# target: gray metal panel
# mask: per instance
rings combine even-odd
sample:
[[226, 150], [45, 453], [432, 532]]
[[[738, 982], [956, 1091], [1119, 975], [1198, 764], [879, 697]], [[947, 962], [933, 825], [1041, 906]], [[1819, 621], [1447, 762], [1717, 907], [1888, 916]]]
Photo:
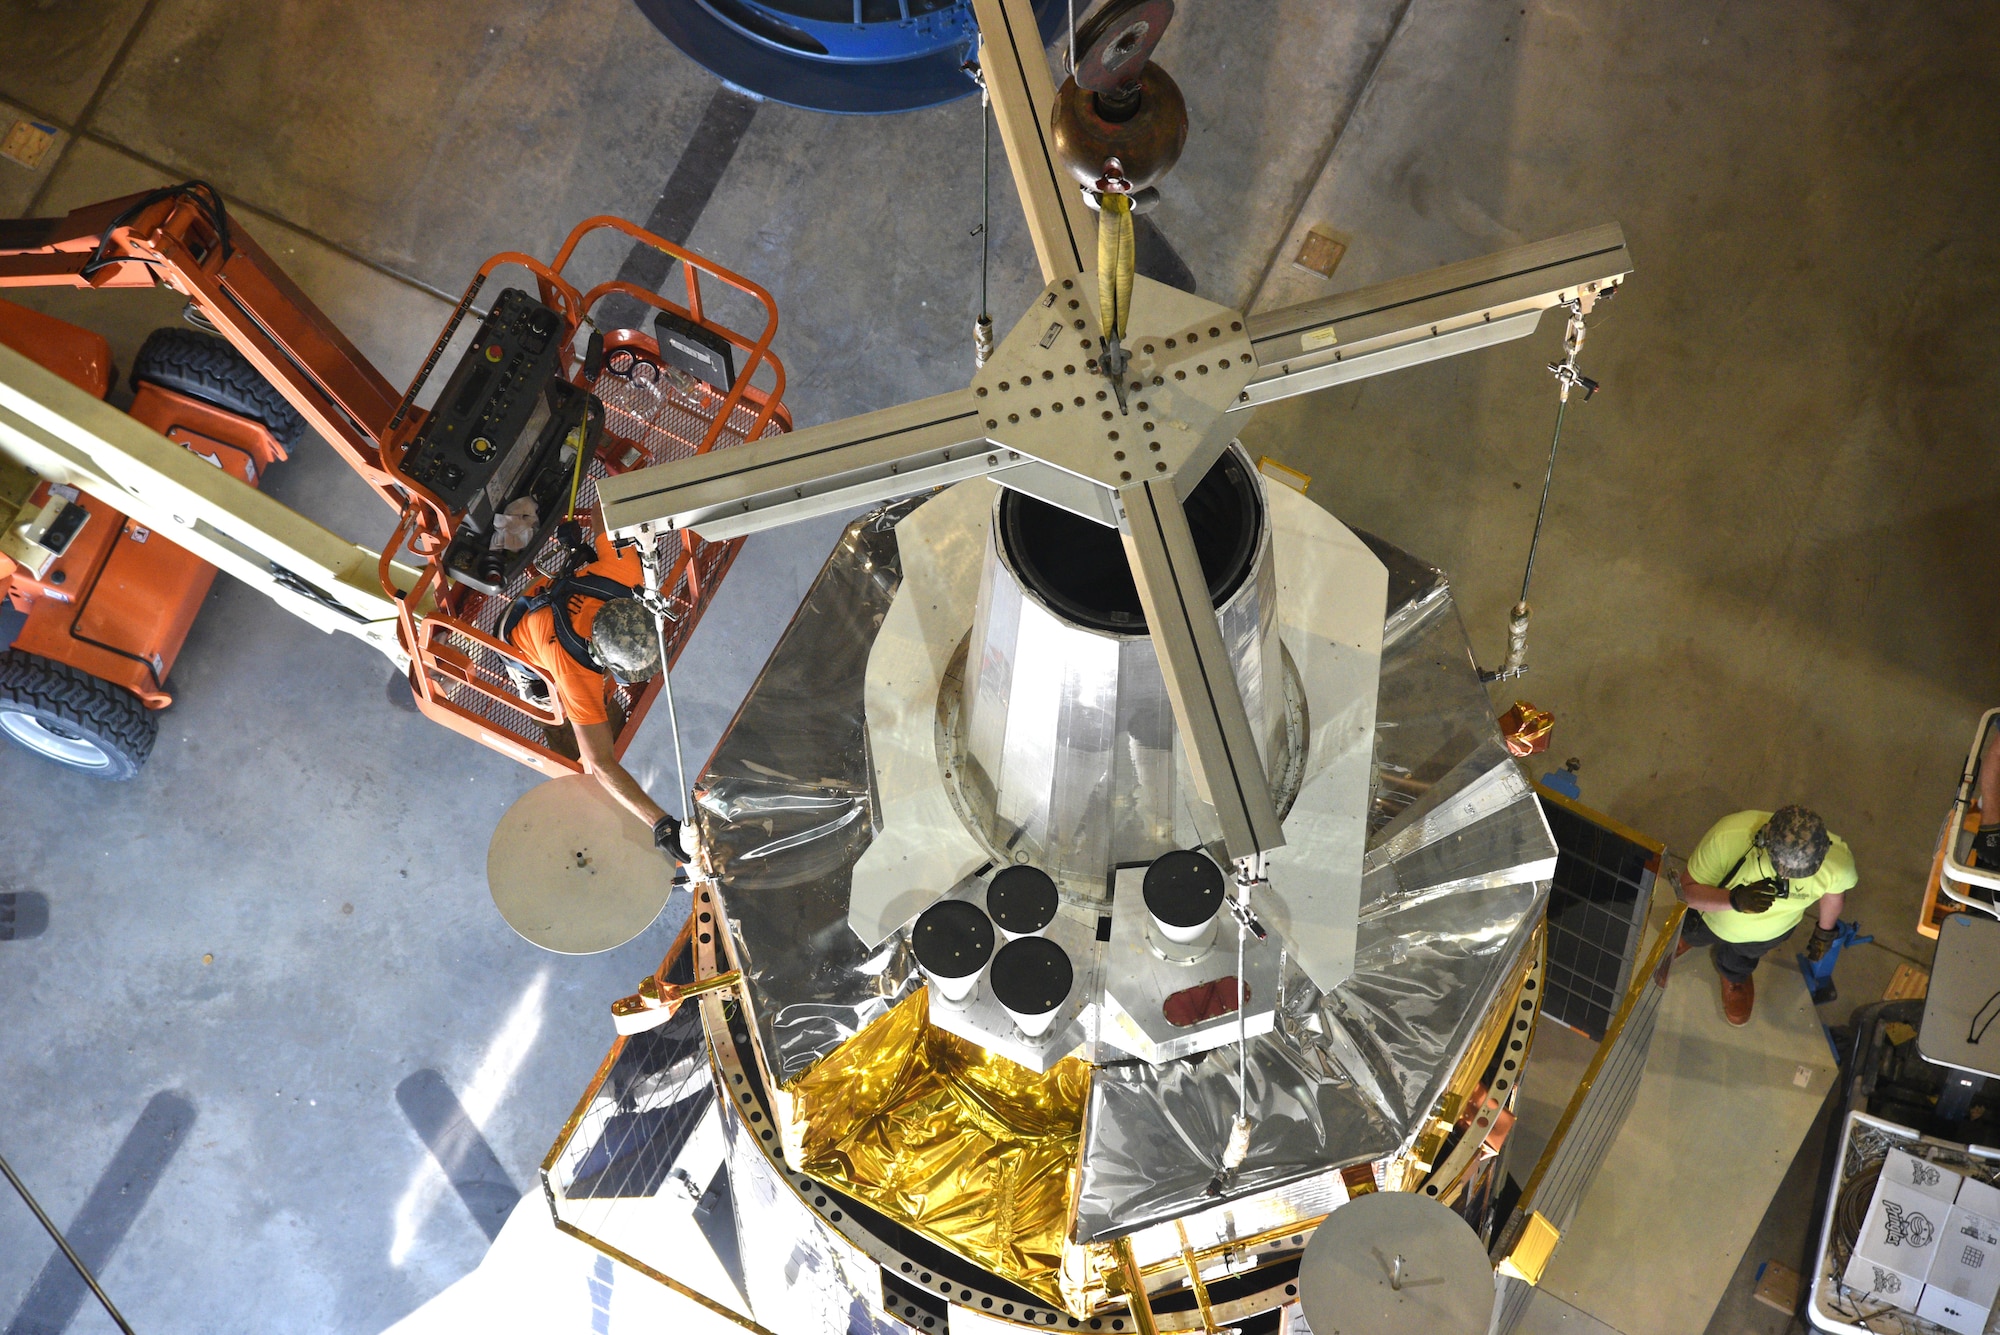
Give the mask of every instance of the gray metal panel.
[[[1407, 891], [1393, 850], [1365, 885], [1353, 976], [1327, 993], [1314, 988], [1294, 964], [1286, 975], [1278, 1030], [1250, 1045], [1251, 1152], [1224, 1192], [1231, 1199], [1395, 1152], [1416, 1132], [1544, 910], [1554, 847], [1529, 787], [1510, 782], [1507, 756], [1443, 575], [1393, 547], [1362, 535], [1390, 572], [1377, 716], [1375, 807], [1370, 820], [1370, 855], [1389, 848], [1412, 858]], [[1111, 1067], [1093, 1082], [1078, 1212], [1081, 1236], [1107, 1238], [1214, 1203], [1205, 1190], [1220, 1170], [1219, 1156], [1238, 1102], [1233, 1052], [1220, 1050], [1169, 1068]], [[1450, 812], [1461, 797], [1487, 813], [1461, 825]]]
[[847, 926], [852, 868], [873, 837], [863, 682], [875, 632], [900, 583], [893, 524], [919, 502], [906, 502], [869, 515], [848, 527], [697, 781], [695, 815], [718, 874], [728, 888], [729, 925], [738, 959], [746, 975], [760, 1046], [780, 1083], [796, 1076], [914, 989], [920, 981], [902, 937], [892, 937], [878, 949], [866, 948]]
[[948, 698], [945, 683], [967, 634], [960, 610], [976, 600], [989, 516], [999, 490], [986, 482], [970, 482], [935, 495], [903, 519], [896, 530], [902, 585], [875, 629], [866, 662], [863, 698], [874, 836], [852, 871], [848, 923], [864, 944], [877, 946], [956, 884], [996, 859], [955, 810], [945, 773], [963, 770], [938, 725], [939, 703]]
[[[1583, 291], [1607, 289], [1633, 270], [1620, 226], [1606, 225], [1250, 317], [1248, 331], [1260, 370], [1236, 410], [1362, 375], [1375, 374], [1530, 333], [1541, 312]], [[1314, 374], [1357, 361], [1367, 368], [1353, 374]]]
[[[1267, 857], [1268, 884], [1257, 888], [1255, 912], [1283, 938], [1298, 963], [1322, 990], [1337, 986], [1352, 970], [1367, 836], [1388, 579], [1386, 567], [1359, 537], [1300, 494], [1274, 484], [1265, 488], [1274, 535], [1275, 569], [1284, 654], [1303, 691], [1306, 739], [1294, 795], [1283, 814], [1288, 845]], [[1291, 785], [1276, 783], [1282, 802]]]
[[[1994, 1003], [1992, 985], [2000, 971], [2000, 922], [1968, 914], [1951, 914], [1940, 925], [1932, 977], [1918, 1034], [1918, 1050], [1927, 1060], [1978, 1076], [2000, 1077], [2000, 1045], [1984, 1043], [1985, 1025], [2000, 1035], [1990, 1009]], [[1967, 1041], [1975, 1033], [1983, 1036], [1976, 1041]]]
[[969, 390], [963, 390], [605, 479], [598, 488], [606, 529], [617, 536], [634, 536], [649, 524], [668, 529], [691, 528], [713, 541], [919, 491], [999, 470], [1019, 459], [1004, 450], [988, 450], [986, 432]]
[[[1354, 975], [1330, 994], [1320, 993], [1294, 966], [1286, 975], [1277, 1032], [1252, 1040], [1249, 1055], [1251, 1146], [1247, 1161], [1227, 1181], [1224, 1199], [1238, 1198], [1396, 1152], [1414, 1134], [1485, 1014], [1488, 1003], [1535, 928], [1547, 890], [1545, 881], [1478, 890], [1361, 924]], [[1207, 1188], [1222, 1170], [1220, 1157], [1238, 1107], [1235, 1051], [1226, 1047], [1168, 1066], [1123, 1065], [1101, 1069], [1092, 1085], [1077, 1213], [1078, 1236], [1092, 1240], [1116, 1236], [1215, 1204]]]

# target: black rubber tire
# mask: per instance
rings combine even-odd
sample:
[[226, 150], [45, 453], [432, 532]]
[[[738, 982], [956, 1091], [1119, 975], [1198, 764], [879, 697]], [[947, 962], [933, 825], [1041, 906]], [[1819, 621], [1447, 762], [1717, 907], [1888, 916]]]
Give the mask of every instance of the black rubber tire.
[[[0, 653], [0, 734], [33, 753], [77, 771], [111, 781], [128, 781], [138, 773], [156, 743], [158, 727], [155, 715], [132, 692], [73, 667], [13, 649]], [[57, 736], [90, 743], [100, 758], [89, 764], [66, 759], [23, 738], [24, 720]]]
[[138, 351], [131, 374], [132, 383], [149, 382], [263, 424], [289, 454], [303, 434], [304, 422], [295, 408], [224, 338], [193, 329], [165, 326], [152, 332]]

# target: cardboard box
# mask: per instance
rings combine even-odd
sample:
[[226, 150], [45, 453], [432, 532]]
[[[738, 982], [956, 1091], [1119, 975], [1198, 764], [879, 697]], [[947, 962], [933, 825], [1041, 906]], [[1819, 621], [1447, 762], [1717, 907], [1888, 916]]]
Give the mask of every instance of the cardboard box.
[[1921, 1276], [1911, 1275], [1868, 1260], [1857, 1253], [1852, 1256], [1843, 1274], [1843, 1282], [1858, 1294], [1865, 1295], [1868, 1300], [1886, 1302], [1909, 1309], [1920, 1296], [1923, 1285]]
[[1917, 1315], [1962, 1335], [1982, 1335], [1990, 1310], [1953, 1295], [1934, 1284], [1925, 1290], [1915, 1309]]
[[1881, 1172], [1881, 1181], [1902, 1187], [1946, 1204], [1954, 1202], [1965, 1180], [1962, 1175], [1947, 1168], [1915, 1157], [1901, 1150], [1890, 1148]]
[[1857, 1258], [1922, 1282], [1936, 1254], [1947, 1214], [1954, 1206], [1914, 1188], [1891, 1181], [1887, 1165], [1867, 1214], [1856, 1248]]
[[1892, 1148], [1887, 1155], [1854, 1253], [1842, 1276], [1846, 1286], [1872, 1301], [1888, 1303], [1962, 1335], [1982, 1335], [2000, 1293], [2000, 1188]]
[[1955, 1205], [1946, 1216], [1944, 1230], [1925, 1281], [1930, 1287], [1942, 1289], [1982, 1308], [1991, 1309], [2000, 1290], [2000, 1222]]
[[2000, 1188], [1974, 1178], [1967, 1177], [1963, 1181], [1955, 1202], [1961, 1207], [1989, 1218], [2000, 1218]]

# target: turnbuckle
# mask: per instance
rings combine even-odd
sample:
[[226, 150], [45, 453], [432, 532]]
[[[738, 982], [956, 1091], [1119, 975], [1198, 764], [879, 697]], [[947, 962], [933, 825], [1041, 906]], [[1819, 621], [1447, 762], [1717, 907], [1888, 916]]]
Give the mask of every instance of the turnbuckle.
[[1259, 941], [1268, 940], [1268, 931], [1252, 911], [1250, 905], [1251, 890], [1257, 885], [1268, 884], [1267, 865], [1268, 854], [1261, 852], [1236, 860], [1236, 896], [1224, 900], [1233, 918]]
[[1569, 311], [1564, 340], [1565, 357], [1561, 360], [1549, 363], [1546, 368], [1558, 380], [1560, 401], [1566, 403], [1573, 388], [1582, 388], [1584, 400], [1588, 401], [1600, 387], [1597, 381], [1579, 372], [1576, 362], [1586, 337], [1585, 317], [1597, 302], [1610, 299], [1617, 289], [1612, 287], [1600, 292], [1579, 294], [1562, 305]]

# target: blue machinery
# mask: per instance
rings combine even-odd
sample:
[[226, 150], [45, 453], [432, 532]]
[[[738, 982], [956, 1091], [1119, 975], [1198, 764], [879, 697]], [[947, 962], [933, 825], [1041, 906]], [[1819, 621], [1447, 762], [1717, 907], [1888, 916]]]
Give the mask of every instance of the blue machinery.
[[[976, 92], [976, 85], [962, 66], [976, 54], [978, 34], [970, 0], [635, 0], [642, 12], [678, 49], [723, 80], [763, 97], [806, 109], [853, 114], [879, 114], [935, 106]], [[1035, 0], [1034, 7], [1044, 43], [1053, 39], [1064, 22], [1063, 0]]]

